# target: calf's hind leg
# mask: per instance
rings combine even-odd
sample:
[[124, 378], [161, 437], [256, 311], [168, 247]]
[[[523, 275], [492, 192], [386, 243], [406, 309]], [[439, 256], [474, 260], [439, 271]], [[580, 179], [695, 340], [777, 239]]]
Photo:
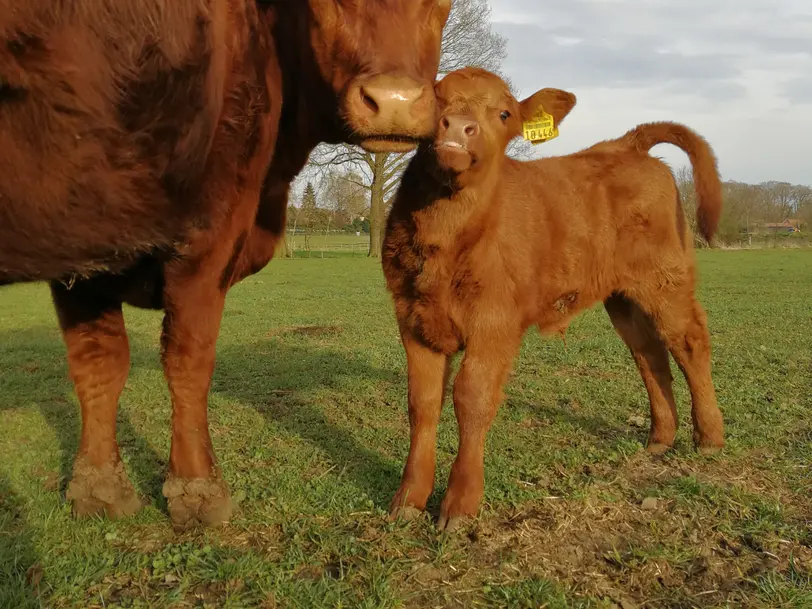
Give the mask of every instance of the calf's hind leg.
[[142, 504], [124, 469], [116, 439], [116, 419], [119, 399], [127, 379], [130, 361], [129, 346], [120, 302], [101, 295], [94, 290], [91, 281], [78, 282], [70, 289], [59, 283], [51, 283], [51, 292], [66, 345], [69, 370], [81, 407], [82, 425], [79, 449], [74, 463], [72, 479], [68, 486], [66, 497], [72, 502], [74, 514], [80, 517], [104, 513], [111, 518], [130, 516], [139, 510]]
[[705, 312], [694, 297], [693, 290], [687, 290], [667, 293], [644, 293], [633, 296], [651, 316], [668, 349], [676, 361], [687, 381], [692, 401], [693, 438], [698, 451], [703, 454], [712, 454], [724, 447], [723, 418], [719, 408], [711, 374], [711, 357], [710, 340]]
[[651, 426], [646, 450], [653, 454], [661, 454], [672, 447], [678, 426], [678, 416], [672, 388], [673, 379], [670, 368], [668, 351], [651, 318], [634, 302], [620, 294], [614, 294], [603, 303], [615, 328], [630, 350], [645, 385], [650, 400]]

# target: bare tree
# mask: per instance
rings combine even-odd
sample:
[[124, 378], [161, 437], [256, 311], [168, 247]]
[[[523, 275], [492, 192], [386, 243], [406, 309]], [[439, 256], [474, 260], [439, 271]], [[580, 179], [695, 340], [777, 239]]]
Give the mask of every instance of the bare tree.
[[370, 212], [370, 256], [379, 257], [383, 240], [383, 229], [389, 200], [398, 186], [400, 177], [411, 154], [369, 153], [360, 148], [346, 145], [322, 146], [311, 155], [310, 166], [323, 175], [336, 170], [337, 166], [349, 169], [347, 179], [368, 193]]
[[696, 193], [693, 181], [693, 173], [691, 168], [687, 166], [681, 166], [675, 175], [676, 181], [683, 209], [687, 220], [693, 234], [696, 235], [696, 205], [697, 207]]
[[350, 223], [365, 213], [367, 206], [367, 194], [362, 175], [353, 171], [344, 172], [336, 168], [330, 168], [321, 182], [322, 200], [325, 208], [329, 209], [335, 216], [345, 220]]
[[439, 69], [441, 75], [469, 66], [474, 66], [498, 73], [507, 54], [505, 38], [492, 31], [490, 19], [491, 10], [487, 0], [455, 0], [446, 26], [443, 32], [442, 45], [442, 52]]
[[[750, 184], [734, 181], [723, 182], [723, 205], [717, 235], [721, 242], [729, 243], [744, 240], [752, 244], [754, 236], [760, 233], [762, 238], [772, 230], [769, 225], [790, 220], [793, 225], [803, 231], [812, 224], [812, 187], [781, 182], [766, 182], [759, 184]], [[687, 167], [682, 167], [674, 173], [684, 210], [691, 228], [695, 229], [696, 196], [691, 169]]]
[[[310, 158], [310, 170], [321, 174], [331, 168], [342, 167], [353, 170], [361, 179], [357, 182], [368, 194], [370, 205], [370, 241], [369, 256], [380, 257], [383, 240], [385, 221], [391, 199], [399, 183], [400, 177], [412, 154], [370, 153], [349, 145], [329, 146], [323, 145], [314, 150]], [[486, 0], [455, 0], [446, 26], [443, 33], [442, 46], [443, 50], [439, 68], [440, 76], [467, 66], [476, 66], [498, 73], [506, 54], [506, 39], [492, 30], [490, 18], [491, 10]], [[509, 153], [513, 156], [528, 156], [529, 146], [518, 141], [510, 145]]]
[[310, 239], [316, 227], [317, 219], [317, 203], [315, 190], [312, 183], [308, 182], [303, 195], [300, 213], [300, 222], [304, 230], [305, 249], [310, 257], [311, 249], [311, 243]]

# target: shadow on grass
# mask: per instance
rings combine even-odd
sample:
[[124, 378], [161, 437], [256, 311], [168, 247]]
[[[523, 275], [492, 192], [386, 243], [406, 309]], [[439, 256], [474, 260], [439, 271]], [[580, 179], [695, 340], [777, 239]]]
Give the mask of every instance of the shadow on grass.
[[[37, 326], [27, 329], [0, 333], [0, 362], [5, 373], [0, 380], [0, 411], [21, 408], [38, 408], [46, 422], [54, 431], [60, 446], [60, 489], [63, 493], [71, 476], [73, 463], [78, 446], [81, 429], [81, 417], [79, 407], [72, 398], [73, 386], [69, 379], [64, 344], [56, 327]], [[130, 459], [133, 481], [142, 493], [152, 495], [156, 489], [160, 489], [166, 463], [136, 431], [126, 413], [119, 408], [117, 419], [117, 437], [120, 448]], [[136, 345], [132, 345], [132, 367], [139, 366], [148, 361], [147, 354]]]
[[[386, 507], [399, 484], [402, 464], [394, 463], [363, 443], [354, 432], [365, 424], [361, 419], [363, 414], [349, 413], [338, 422], [331, 421], [324, 405], [308, 401], [299, 395], [320, 390], [334, 390], [335, 395], [348, 394], [347, 386], [368, 386], [369, 381], [391, 383], [397, 379], [391, 372], [375, 368], [355, 356], [321, 345], [293, 345], [269, 340], [251, 345], [225, 346], [219, 350], [212, 391], [255, 409], [269, 422], [310, 443], [324, 452], [339, 471], [344, 471], [379, 507]], [[408, 442], [408, 435], [402, 441]]]
[[[310, 442], [321, 449], [379, 505], [386, 505], [399, 482], [401, 469], [358, 441], [349, 427], [339, 426], [328, 420], [321, 406], [304, 401], [297, 394], [330, 387], [339, 376], [392, 381], [392, 374], [371, 368], [364, 362], [322, 346], [294, 346], [277, 341], [267, 341], [253, 344], [226, 345], [219, 349], [212, 391], [237, 400], [257, 410], [269, 421]], [[74, 388], [68, 377], [64, 346], [57, 329], [41, 326], [13, 332], [0, 333], [0, 362], [7, 371], [0, 380], [0, 411], [17, 408], [38, 408], [60, 442], [62, 491], [70, 477], [81, 428], [80, 412], [71, 397]], [[138, 434], [124, 411], [119, 409], [117, 435], [122, 454], [129, 462], [128, 469], [138, 490], [164, 507], [160, 489], [167, 462]], [[157, 360], [150, 348], [131, 340], [131, 368], [157, 368]], [[284, 399], [279, 398], [279, 390], [286, 390]], [[229, 433], [239, 433], [239, 429], [231, 429]]]
[[0, 476], [0, 583], [0, 607], [19, 609], [37, 608], [41, 606], [39, 598], [39, 587], [42, 574], [37, 565], [37, 560], [32, 537], [27, 525], [27, 518], [23, 502], [12, 492], [9, 482]]
[[[514, 402], [530, 413], [536, 419], [551, 424], [561, 424], [570, 426], [588, 435], [596, 447], [605, 450], [615, 449], [621, 441], [637, 440], [645, 447], [648, 436], [648, 429], [647, 422], [645, 428], [635, 428], [615, 422], [596, 404], [587, 404], [574, 409], [569, 401], [565, 399], [559, 399], [556, 404], [541, 405], [537, 403], [519, 400]], [[648, 412], [629, 407], [628, 416], [647, 416]]]
[[[402, 382], [401, 374], [374, 368], [360, 358], [319, 342], [321, 336], [316, 333], [314, 344], [301, 340], [290, 341], [271, 338], [238, 345], [221, 342], [211, 391], [238, 401], [256, 410], [269, 422], [317, 446], [380, 507], [385, 507], [398, 486], [403, 464], [385, 457], [359, 440], [356, 431], [364, 425], [361, 414], [350, 413], [339, 423], [330, 420], [323, 404], [314, 403], [301, 396], [321, 390], [347, 394], [347, 386], [369, 387], [369, 382]], [[0, 361], [5, 372], [0, 381], [0, 409], [37, 407], [60, 442], [62, 489], [70, 477], [73, 460], [77, 448], [81, 424], [79, 410], [70, 398], [73, 388], [68, 378], [63, 345], [57, 328], [44, 326], [0, 334]], [[536, 419], [571, 425], [584, 431], [600, 450], [611, 450], [624, 440], [635, 439], [645, 444], [647, 431], [610, 422], [596, 406], [574, 410], [566, 403], [542, 406], [514, 398], [514, 402]], [[118, 418], [118, 440], [134, 482], [141, 492], [165, 508], [160, 491], [167, 463], [134, 428], [125, 412], [120, 410]], [[132, 340], [132, 368], [156, 368], [159, 364], [153, 347]], [[239, 429], [231, 428], [228, 433], [239, 433]]]

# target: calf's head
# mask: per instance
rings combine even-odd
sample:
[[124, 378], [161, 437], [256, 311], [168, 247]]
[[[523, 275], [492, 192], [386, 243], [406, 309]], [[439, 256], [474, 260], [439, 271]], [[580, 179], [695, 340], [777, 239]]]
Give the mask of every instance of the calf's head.
[[435, 99], [433, 88], [440, 59], [442, 31], [449, 15], [452, 0], [309, 0], [310, 41], [321, 76], [331, 86], [337, 97], [338, 111], [343, 121], [341, 138], [373, 152], [403, 152], [413, 149], [419, 140], [431, 137], [434, 131]]
[[438, 108], [438, 126], [433, 146], [439, 168], [455, 176], [457, 183], [469, 183], [501, 161], [510, 141], [522, 134], [522, 123], [532, 118], [540, 108], [552, 116], [556, 126], [569, 114], [576, 102], [575, 96], [565, 91], [547, 88], [539, 91], [520, 102], [514, 98], [505, 82], [495, 74], [476, 68], [465, 68], [449, 74], [435, 85]]

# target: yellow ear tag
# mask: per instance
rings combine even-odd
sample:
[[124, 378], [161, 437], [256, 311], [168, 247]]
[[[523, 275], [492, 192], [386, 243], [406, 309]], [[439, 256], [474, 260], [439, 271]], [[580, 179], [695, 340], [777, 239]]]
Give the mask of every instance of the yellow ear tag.
[[559, 132], [552, 115], [544, 111], [543, 107], [539, 107], [535, 114], [530, 120], [523, 122], [523, 137], [534, 145], [537, 145], [555, 138], [559, 136]]

